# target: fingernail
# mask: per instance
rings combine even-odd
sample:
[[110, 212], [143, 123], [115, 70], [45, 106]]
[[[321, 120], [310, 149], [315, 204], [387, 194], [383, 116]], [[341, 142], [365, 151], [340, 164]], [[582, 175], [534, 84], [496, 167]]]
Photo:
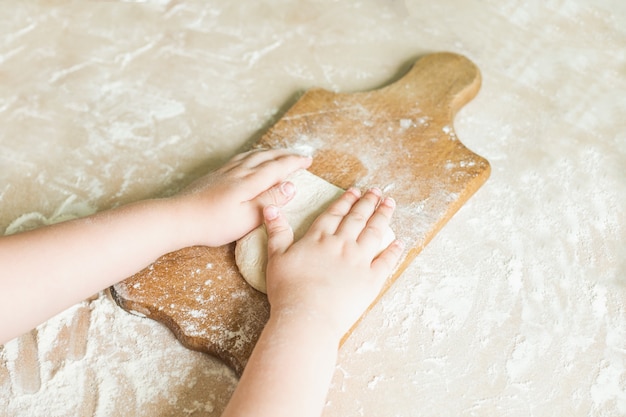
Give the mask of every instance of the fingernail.
[[279, 209], [275, 206], [270, 205], [270, 206], [265, 207], [264, 211], [265, 217], [268, 220], [273, 220], [277, 218], [279, 214]]
[[389, 207], [391, 208], [395, 208], [396, 207], [396, 203], [394, 199], [390, 197], [386, 197], [384, 200], [384, 204]]
[[290, 197], [294, 195], [295, 191], [295, 186], [293, 183], [289, 182], [284, 182], [280, 184], [280, 189], [284, 196]]
[[350, 187], [347, 191], [354, 195], [354, 196], [359, 197], [361, 196], [361, 192], [358, 188], [352, 187]]
[[375, 187], [374, 187], [369, 190], [369, 191], [374, 194], [378, 196], [378, 197], [382, 196], [382, 192], [379, 188]]

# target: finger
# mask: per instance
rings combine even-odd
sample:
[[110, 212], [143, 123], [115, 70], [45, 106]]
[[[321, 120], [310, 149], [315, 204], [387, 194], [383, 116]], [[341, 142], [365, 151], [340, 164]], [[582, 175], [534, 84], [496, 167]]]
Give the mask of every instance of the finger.
[[271, 187], [283, 181], [292, 173], [300, 169], [306, 169], [311, 165], [312, 159], [309, 157], [292, 154], [288, 154], [276, 159], [269, 160], [257, 166], [249, 173], [245, 177], [246, 184], [253, 190], [257, 191], [254, 197], [267, 190]]
[[284, 253], [293, 242], [294, 237], [292, 229], [278, 207], [271, 205], [264, 208], [263, 212], [268, 239], [268, 258], [280, 253]]
[[328, 207], [313, 223], [310, 229], [322, 233], [331, 234], [335, 234], [339, 225], [343, 219], [350, 211], [353, 206], [359, 199], [361, 195], [360, 191], [355, 188], [350, 188], [337, 199], [331, 203]]
[[271, 205], [282, 207], [294, 197], [296, 192], [295, 185], [289, 181], [285, 181], [276, 185], [263, 192], [253, 199], [251, 202], [261, 208]]
[[357, 242], [364, 247], [372, 250], [375, 255], [380, 248], [384, 236], [389, 227], [389, 223], [396, 206], [395, 201], [391, 198], [384, 198], [380, 203], [368, 221], [358, 238]]
[[373, 260], [371, 267], [375, 274], [377, 282], [381, 284], [390, 276], [398, 262], [404, 250], [404, 243], [396, 239]]
[[266, 149], [256, 148], [248, 151], [239, 153], [230, 158], [227, 162], [222, 165], [219, 169], [224, 172], [232, 171], [237, 169], [241, 169], [242, 165], [244, 164], [246, 159], [251, 157], [251, 155], [257, 153], [266, 152]]
[[245, 159], [249, 157], [251, 154], [256, 153], [263, 152], [267, 151], [267, 149], [259, 148], [255, 148], [244, 152], [237, 154], [230, 159], [229, 162], [237, 162]]
[[354, 204], [350, 211], [341, 222], [337, 230], [337, 233], [351, 239], [357, 239], [362, 232], [370, 218], [373, 214], [380, 201], [381, 191], [378, 189], [375, 188], [368, 190], [358, 202]]
[[257, 168], [266, 163], [276, 161], [281, 159], [285, 157], [302, 157], [302, 155], [298, 155], [287, 149], [282, 148], [278, 149], [261, 150], [259, 151], [254, 150], [249, 152], [245, 156], [241, 161], [242, 166], [251, 169]]
[[[220, 169], [224, 171], [239, 171], [241, 176], [245, 176], [258, 169], [263, 165], [269, 163], [276, 162], [287, 156], [302, 158], [305, 160], [312, 158], [296, 154], [286, 149], [270, 149], [257, 148], [241, 153], [234, 156], [226, 163]], [[310, 161], [309, 164], [305, 164], [303, 168], [308, 168]]]
[[[274, 165], [287, 165], [297, 163], [299, 167], [301, 163], [306, 162], [305, 169], [309, 167], [312, 162], [312, 157], [294, 153], [284, 150], [276, 150], [274, 151], [268, 151], [264, 153], [263, 157], [258, 157], [252, 158], [251, 164], [252, 169], [261, 170]], [[256, 164], [252, 167], [252, 163]]]

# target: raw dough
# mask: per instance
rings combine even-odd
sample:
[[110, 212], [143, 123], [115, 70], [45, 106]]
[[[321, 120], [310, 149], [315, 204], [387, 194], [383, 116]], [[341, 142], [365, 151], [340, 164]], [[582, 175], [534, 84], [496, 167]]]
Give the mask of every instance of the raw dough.
[[[297, 191], [295, 197], [282, 210], [294, 232], [294, 240], [302, 237], [316, 218], [335, 200], [343, 194], [344, 190], [305, 170], [300, 170], [289, 176], [289, 181], [295, 184]], [[235, 259], [240, 272], [246, 281], [254, 288], [266, 294], [265, 272], [267, 263], [267, 234], [264, 225], [261, 225], [236, 242]], [[395, 238], [393, 231], [388, 228], [381, 244], [381, 251], [389, 245]]]

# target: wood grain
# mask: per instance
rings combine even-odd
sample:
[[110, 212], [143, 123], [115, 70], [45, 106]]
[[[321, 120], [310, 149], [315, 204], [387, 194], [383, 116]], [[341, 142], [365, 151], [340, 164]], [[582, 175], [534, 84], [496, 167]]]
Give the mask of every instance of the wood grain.
[[[453, 129], [453, 119], [458, 110], [475, 96], [480, 87], [480, 72], [466, 57], [450, 53], [437, 53], [421, 57], [401, 80], [378, 90], [348, 94], [340, 94], [318, 89], [309, 90], [261, 139], [255, 147], [272, 148], [282, 147], [306, 152], [314, 155], [313, 173], [342, 188], [353, 186], [364, 188], [377, 186], [397, 201], [397, 207], [392, 226], [397, 236], [406, 242], [407, 250], [397, 270], [388, 280], [385, 289], [389, 288], [406, 267], [452, 216], [489, 177], [490, 167], [485, 159], [470, 151], [461, 143]], [[117, 303], [125, 309], [157, 320], [168, 326], [185, 346], [215, 355], [241, 373], [269, 316], [269, 305], [265, 296], [248, 286], [240, 275], [234, 261], [234, 243], [218, 248], [190, 247], [165, 255], [147, 268], [113, 287], [111, 291]]]

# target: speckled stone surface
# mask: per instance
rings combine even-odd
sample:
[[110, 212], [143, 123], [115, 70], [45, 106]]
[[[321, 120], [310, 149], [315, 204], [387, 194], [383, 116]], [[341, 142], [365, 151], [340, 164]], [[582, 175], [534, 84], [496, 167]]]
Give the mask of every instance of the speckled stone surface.
[[[185, 2], [164, 0], [143, 2], [85, 1], [4, 2], [0, 8], [0, 231], [10, 233], [145, 198], [169, 194], [257, 140], [303, 90], [313, 87], [345, 92], [375, 89], [397, 78], [418, 56], [438, 50], [464, 54], [480, 67], [484, 80], [480, 93], [457, 116], [454, 127], [465, 144], [491, 162], [491, 178], [430, 243], [349, 338], [341, 352], [323, 416], [475, 416], [616, 416], [626, 414], [626, 203], [626, 6], [618, 0], [545, 2], [453, 0], [423, 2], [406, 0]], [[218, 416], [237, 382], [232, 372], [212, 358], [183, 348], [161, 324], [124, 313], [103, 293], [50, 319], [35, 331], [10, 342], [0, 349], [0, 399], [2, 416], [55, 415]]]

